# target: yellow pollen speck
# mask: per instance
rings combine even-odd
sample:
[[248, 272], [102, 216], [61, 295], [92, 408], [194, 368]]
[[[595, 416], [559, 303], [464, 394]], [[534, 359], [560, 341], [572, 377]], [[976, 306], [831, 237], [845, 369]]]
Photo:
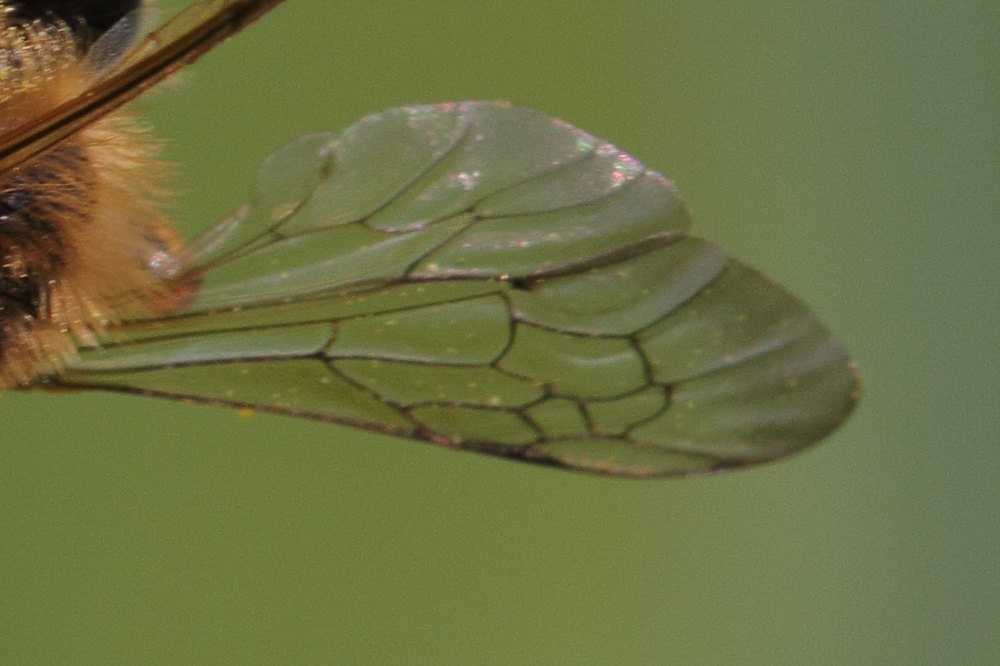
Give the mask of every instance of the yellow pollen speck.
[[271, 220], [275, 221], [279, 221], [287, 217], [295, 211], [295, 204], [291, 203], [284, 203], [272, 207], [270, 212]]

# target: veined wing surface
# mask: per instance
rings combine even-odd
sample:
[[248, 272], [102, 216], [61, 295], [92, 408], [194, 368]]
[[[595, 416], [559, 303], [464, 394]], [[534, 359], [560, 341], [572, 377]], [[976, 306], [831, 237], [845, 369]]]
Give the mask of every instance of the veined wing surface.
[[818, 441], [847, 418], [859, 390], [851, 361], [823, 324], [791, 293], [711, 243], [689, 235], [690, 218], [671, 182], [612, 145], [538, 112], [501, 103], [464, 102], [397, 108], [363, 119], [339, 136], [312, 134], [292, 142], [265, 160], [250, 202], [191, 244], [191, 270], [177, 281], [201, 283], [188, 305], [170, 315], [126, 321], [102, 347], [89, 349], [48, 385], [121, 391], [302, 416], [529, 461], [614, 475], [677, 476], [754, 464], [785, 456]]

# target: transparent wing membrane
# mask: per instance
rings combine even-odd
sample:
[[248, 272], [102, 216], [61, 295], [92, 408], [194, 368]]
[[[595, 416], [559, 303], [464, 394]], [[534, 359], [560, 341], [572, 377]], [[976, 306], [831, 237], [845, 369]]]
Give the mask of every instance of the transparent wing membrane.
[[641, 476], [685, 475], [762, 462], [792, 453], [822, 438], [847, 418], [858, 385], [848, 357], [817, 318], [787, 291], [709, 242], [688, 236], [689, 216], [670, 182], [605, 142], [541, 113], [498, 103], [461, 103], [395, 109], [364, 119], [337, 137], [316, 134], [298, 139], [266, 160], [250, 202], [193, 243], [191, 253], [199, 290], [184, 309], [161, 318], [129, 321], [102, 348], [81, 350], [80, 359], [49, 385], [116, 390], [309, 417], [445, 445], [600, 473]]

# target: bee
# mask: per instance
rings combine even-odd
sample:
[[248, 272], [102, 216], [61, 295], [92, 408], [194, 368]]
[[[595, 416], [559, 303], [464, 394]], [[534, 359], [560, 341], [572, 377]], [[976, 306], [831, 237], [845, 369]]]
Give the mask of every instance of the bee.
[[272, 8], [281, 0], [200, 0], [144, 37], [140, 0], [49, 1], [0, 3], [0, 388], [26, 390], [105, 390], [304, 417], [530, 462], [611, 475], [666, 477], [705, 473], [778, 459], [824, 438], [847, 418], [859, 394], [858, 376], [846, 353], [819, 319], [786, 290], [713, 244], [689, 235], [690, 216], [671, 182], [610, 143], [536, 111], [499, 102], [464, 102], [394, 108], [361, 120], [338, 136], [322, 133], [300, 137], [266, 158], [249, 202], [190, 241], [182, 240], [163, 211], [165, 168], [156, 157], [156, 141], [124, 105]]

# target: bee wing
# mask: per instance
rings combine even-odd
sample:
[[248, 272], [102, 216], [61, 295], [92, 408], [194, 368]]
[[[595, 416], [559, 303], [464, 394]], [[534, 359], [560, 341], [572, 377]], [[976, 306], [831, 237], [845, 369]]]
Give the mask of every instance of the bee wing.
[[466, 103], [396, 108], [360, 121], [337, 138], [325, 135], [302, 136], [266, 160], [251, 201], [196, 242], [193, 248], [202, 285], [192, 303], [171, 317], [125, 322], [122, 342], [82, 351], [79, 360], [52, 384], [113, 390], [309, 417], [507, 457], [609, 474], [644, 476], [683, 475], [757, 463], [790, 454], [825, 436], [847, 417], [857, 392], [857, 378], [845, 353], [815, 316], [784, 289], [712, 244], [688, 235], [689, 216], [671, 183], [610, 144], [538, 112], [497, 103]]
[[[199, 0], [180, 12], [160, 28], [139, 41], [122, 55], [117, 52], [125, 49], [112, 38], [100, 49], [107, 48], [110, 52], [98, 59], [112, 61], [109, 66], [97, 70], [92, 85], [81, 94], [22, 125], [12, 128], [0, 135], [0, 172], [8, 170], [57, 143], [78, 130], [135, 98], [164, 78], [195, 59], [275, 6], [283, 0]], [[136, 17], [130, 16], [125, 21], [134, 21]]]

